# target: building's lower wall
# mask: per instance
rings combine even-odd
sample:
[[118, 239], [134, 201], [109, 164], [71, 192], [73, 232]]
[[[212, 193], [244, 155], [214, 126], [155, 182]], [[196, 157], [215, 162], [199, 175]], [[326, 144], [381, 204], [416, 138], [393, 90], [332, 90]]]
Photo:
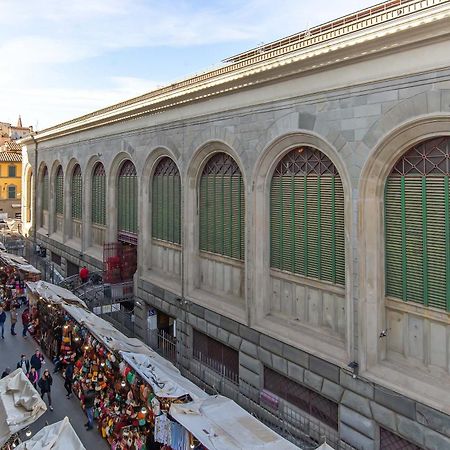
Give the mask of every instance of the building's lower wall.
[[21, 202], [20, 197], [19, 199], [15, 199], [13, 200], [9, 199], [5, 200], [0, 200], [0, 213], [7, 213], [7, 217], [10, 219], [20, 219], [21, 215]]
[[380, 427], [389, 430], [422, 448], [431, 449], [443, 449], [450, 448], [450, 417], [398, 393], [361, 378], [353, 378], [350, 369], [337, 366], [258, 332], [246, 326], [193, 303], [184, 303], [177, 295], [145, 281], [138, 281], [137, 297], [142, 301], [145, 307], [136, 311], [136, 332], [145, 339], [147, 308], [151, 306], [177, 319], [177, 333], [179, 341], [179, 364], [207, 384], [211, 374], [193, 358], [192, 338], [193, 330], [199, 331], [239, 352], [239, 387], [228, 386], [229, 395], [234, 397], [242, 395], [243, 386], [249, 386], [260, 392], [264, 387], [264, 367], [271, 368], [339, 405], [339, 423], [338, 432], [341, 440], [359, 449], [380, 449]]

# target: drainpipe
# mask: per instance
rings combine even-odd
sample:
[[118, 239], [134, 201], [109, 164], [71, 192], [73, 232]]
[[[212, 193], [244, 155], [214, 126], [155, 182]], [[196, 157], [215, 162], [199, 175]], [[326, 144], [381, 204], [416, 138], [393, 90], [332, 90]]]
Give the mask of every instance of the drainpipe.
[[34, 223], [32, 224], [33, 228], [33, 252], [35, 252], [37, 247], [37, 214], [36, 216], [37, 208], [37, 192], [38, 170], [37, 166], [38, 162], [38, 143], [35, 138], [33, 134], [29, 134], [35, 145], [34, 153], [35, 151], [34, 158], [34, 171], [33, 182], [34, 180], [33, 206], [32, 210], [33, 220]]

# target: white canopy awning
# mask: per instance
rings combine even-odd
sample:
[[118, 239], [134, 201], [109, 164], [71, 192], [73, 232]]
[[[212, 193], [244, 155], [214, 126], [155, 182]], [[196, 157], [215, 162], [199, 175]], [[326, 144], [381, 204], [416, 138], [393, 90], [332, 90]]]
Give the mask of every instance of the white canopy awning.
[[47, 426], [40, 430], [35, 436], [19, 445], [15, 450], [86, 450], [67, 417], [66, 416], [63, 420]]
[[295, 445], [283, 438], [254, 417], [230, 399], [219, 395], [210, 396], [205, 399], [185, 404], [172, 404], [170, 408], [170, 415], [188, 430], [205, 446], [210, 450], [288, 450], [299, 449]]
[[33, 266], [24, 258], [20, 256], [9, 253], [5, 251], [0, 251], [0, 258], [3, 262], [5, 264], [9, 266], [14, 267], [19, 270], [24, 272], [36, 274], [40, 274], [41, 272]]
[[46, 404], [27, 378], [21, 369], [17, 369], [9, 375], [0, 380], [0, 447], [4, 445], [12, 435], [33, 423], [47, 410]]
[[150, 384], [156, 396], [166, 398], [178, 398], [188, 394], [194, 400], [201, 399], [205, 399], [209, 396], [196, 385], [181, 375], [180, 371], [172, 364], [163, 358], [155, 352], [153, 355], [146, 355], [135, 353], [120, 352], [124, 360]]
[[49, 302], [54, 303], [61, 304], [65, 302], [69, 302], [78, 304], [86, 308], [85, 302], [80, 299], [68, 290], [59, 286], [41, 280], [34, 282], [26, 282], [27, 287], [33, 294], [38, 295], [42, 297]]
[[319, 446], [316, 450], [334, 450], [334, 448], [330, 446], [330, 445], [325, 442], [323, 444]]

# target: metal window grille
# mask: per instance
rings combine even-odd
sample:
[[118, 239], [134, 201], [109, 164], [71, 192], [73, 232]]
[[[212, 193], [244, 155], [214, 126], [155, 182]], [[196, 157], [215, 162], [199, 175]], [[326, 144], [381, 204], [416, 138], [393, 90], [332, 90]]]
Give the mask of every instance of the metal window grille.
[[177, 244], [181, 244], [181, 181], [179, 172], [175, 163], [172, 159], [165, 157], [160, 161], [155, 170], [152, 181], [152, 237]]
[[91, 202], [92, 206], [91, 211], [91, 217], [92, 223], [99, 225], [106, 226], [106, 175], [104, 167], [102, 163], [97, 163], [94, 168], [92, 180], [92, 194]]
[[338, 404], [280, 374], [271, 369], [264, 367], [264, 389], [276, 395], [297, 407], [301, 409], [322, 422], [337, 430], [338, 428]]
[[239, 355], [237, 351], [221, 343], [194, 329], [193, 338], [193, 358], [207, 365], [216, 372], [229, 375], [232, 378], [237, 379], [239, 375]]
[[49, 179], [47, 167], [45, 167], [43, 172], [42, 179], [42, 209], [48, 211], [49, 184]]
[[272, 177], [270, 199], [270, 221], [271, 267], [281, 270], [341, 285], [345, 285], [344, 197], [342, 183], [336, 168], [329, 158], [317, 149], [306, 147], [300, 147], [294, 149], [284, 156], [278, 164]]
[[78, 163], [73, 170], [72, 181], [72, 192], [71, 190], [72, 198], [72, 218], [75, 219], [81, 220], [82, 216], [82, 178], [81, 169]]
[[404, 439], [397, 435], [382, 427], [380, 427], [380, 449], [387, 450], [421, 450], [421, 448]]
[[245, 250], [245, 202], [243, 181], [241, 172], [235, 161], [228, 155], [224, 153], [218, 153], [211, 157], [204, 168], [200, 181], [199, 204], [200, 226], [200, 249], [206, 251], [238, 259], [243, 261]]
[[64, 209], [64, 180], [63, 171], [61, 166], [59, 166], [56, 174], [55, 187], [56, 196], [55, 209], [56, 214], [61, 214], [62, 216]]
[[430, 307], [450, 311], [450, 211], [449, 188], [450, 166], [450, 137], [444, 137], [425, 141], [413, 147], [398, 160], [387, 180], [385, 188], [385, 255], [386, 295], [406, 301], [414, 302]]
[[137, 174], [134, 164], [128, 160], [122, 164], [119, 174], [118, 181], [118, 226], [119, 234], [129, 235], [130, 234], [137, 235], [137, 212], [138, 204]]
[[9, 186], [8, 187], [8, 199], [15, 199], [16, 197], [16, 186], [12, 185], [11, 185]]

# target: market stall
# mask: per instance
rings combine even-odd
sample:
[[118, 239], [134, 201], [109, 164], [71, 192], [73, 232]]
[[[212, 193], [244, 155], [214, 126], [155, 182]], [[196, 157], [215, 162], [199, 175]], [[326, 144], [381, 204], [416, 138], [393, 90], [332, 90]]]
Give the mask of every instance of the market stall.
[[20, 273], [22, 281], [36, 281], [40, 279], [41, 272], [33, 266], [24, 258], [20, 256], [9, 253], [4, 251], [0, 251], [0, 264], [5, 272], [16, 272]]
[[86, 450], [69, 421], [69, 420], [66, 416], [63, 420], [47, 426], [42, 429], [34, 436], [30, 439], [17, 446], [15, 450]]
[[291, 450], [299, 448], [283, 438], [259, 421], [233, 401], [220, 395], [216, 395], [185, 404], [172, 404], [169, 411], [172, 418], [189, 430], [204, 446], [210, 450], [272, 449], [283, 450]]
[[59, 336], [59, 355], [63, 369], [70, 362], [74, 363], [72, 390], [84, 405], [84, 397], [94, 397], [94, 418], [99, 431], [114, 450], [141, 449], [187, 450], [192, 448], [203, 449], [290, 449], [297, 448], [262, 424], [232, 401], [222, 397], [211, 397], [189, 380], [183, 377], [176, 367], [139, 340], [125, 336], [106, 321], [85, 308], [81, 301], [66, 299], [61, 295], [54, 296], [53, 286], [34, 285], [29, 283], [30, 289], [35, 294], [41, 330], [51, 329], [53, 335]]
[[0, 448], [5, 444], [8, 449], [8, 443], [11, 439], [15, 440], [14, 435], [36, 421], [47, 409], [46, 405], [21, 369], [17, 369], [6, 377], [0, 380]]

